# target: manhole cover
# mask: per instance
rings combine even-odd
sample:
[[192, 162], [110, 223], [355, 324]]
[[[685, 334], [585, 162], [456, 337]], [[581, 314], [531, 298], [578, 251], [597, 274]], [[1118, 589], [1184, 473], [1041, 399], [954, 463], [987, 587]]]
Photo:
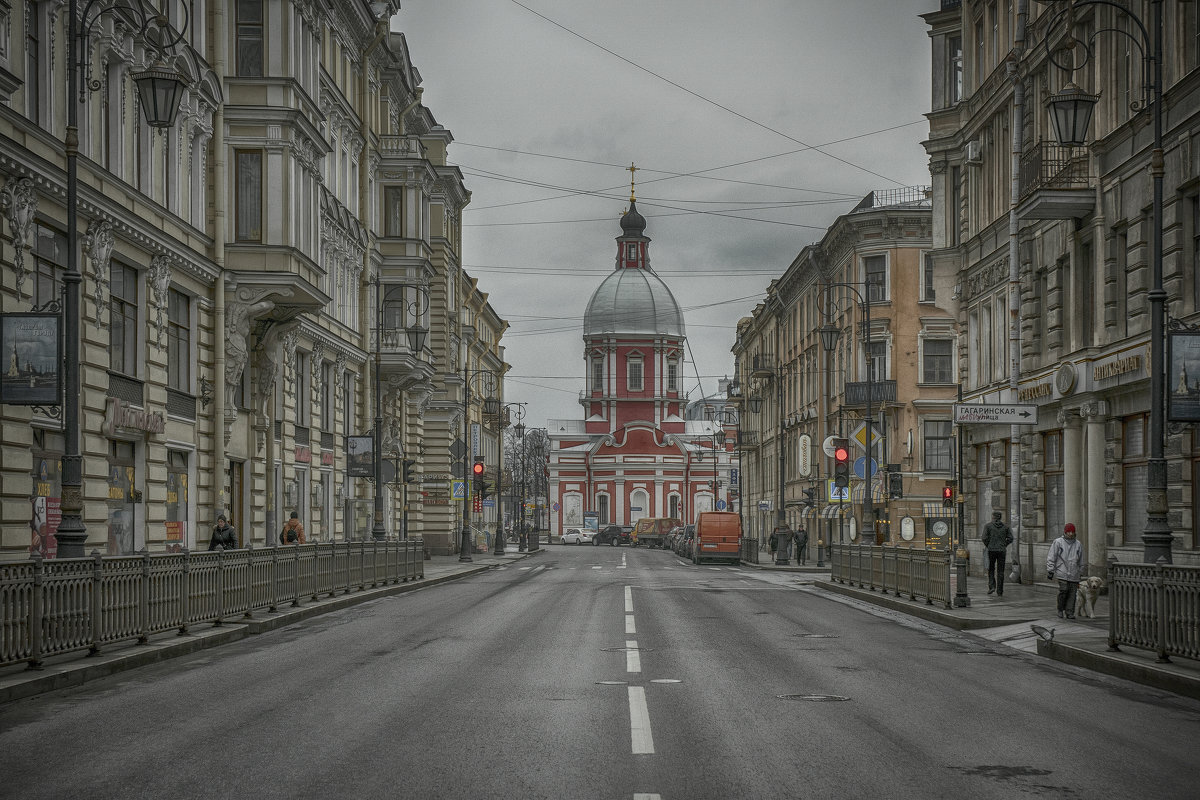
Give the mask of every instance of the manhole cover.
[[800, 633], [792, 635], [800, 638], [821, 639], [833, 639], [840, 638], [838, 635], [813, 633]]
[[627, 682], [623, 681], [611, 681], [598, 681], [596, 685], [627, 685]]
[[795, 701], [822, 702], [834, 702], [847, 701], [851, 699], [845, 696], [833, 695], [809, 694], [790, 694], [776, 696], [780, 699]]
[[602, 648], [602, 652], [653, 652], [654, 648], [638, 647], [612, 647], [608, 648]]

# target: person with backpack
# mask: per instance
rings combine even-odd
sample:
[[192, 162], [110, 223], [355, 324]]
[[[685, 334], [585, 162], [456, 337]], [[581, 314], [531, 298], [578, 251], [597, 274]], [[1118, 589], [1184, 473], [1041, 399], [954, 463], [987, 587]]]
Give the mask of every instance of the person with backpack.
[[280, 544], [304, 544], [306, 541], [303, 524], [299, 521], [297, 511], [292, 511], [289, 519], [285, 524], [280, 535]]
[[212, 551], [220, 547], [226, 550], [237, 549], [237, 538], [235, 529], [229, 525], [224, 514], [217, 516], [217, 521], [211, 536], [208, 550]]

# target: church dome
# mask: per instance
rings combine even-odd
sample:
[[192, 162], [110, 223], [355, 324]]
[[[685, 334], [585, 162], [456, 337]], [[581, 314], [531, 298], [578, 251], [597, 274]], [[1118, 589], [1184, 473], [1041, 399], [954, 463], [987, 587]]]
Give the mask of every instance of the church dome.
[[681, 338], [685, 336], [683, 315], [669, 288], [656, 274], [647, 269], [635, 269], [619, 268], [607, 277], [594, 292], [585, 312], [583, 331], [585, 337], [608, 334], [628, 334], [664, 336]]
[[631, 200], [628, 210], [621, 217], [620, 224], [625, 236], [643, 236], [646, 225], [646, 219], [637, 211], [635, 201]]

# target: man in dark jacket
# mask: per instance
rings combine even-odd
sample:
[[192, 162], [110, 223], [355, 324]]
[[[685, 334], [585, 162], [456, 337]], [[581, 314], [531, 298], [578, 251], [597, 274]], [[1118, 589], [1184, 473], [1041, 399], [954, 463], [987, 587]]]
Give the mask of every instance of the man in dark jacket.
[[1004, 592], [1004, 576], [1007, 547], [1014, 541], [1010, 528], [1002, 522], [1002, 513], [997, 511], [993, 513], [993, 521], [987, 524], [984, 529], [982, 539], [988, 554], [988, 594], [995, 593], [1001, 597]]
[[219, 546], [226, 550], [237, 549], [237, 538], [235, 529], [227, 523], [226, 517], [223, 514], [218, 516], [216, 525], [213, 530], [208, 549], [209, 551], [216, 550]]

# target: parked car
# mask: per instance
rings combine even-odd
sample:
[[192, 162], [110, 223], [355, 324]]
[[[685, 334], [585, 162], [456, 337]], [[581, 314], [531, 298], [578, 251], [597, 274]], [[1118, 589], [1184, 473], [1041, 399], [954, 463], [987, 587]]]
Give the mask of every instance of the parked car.
[[691, 544], [694, 538], [695, 525], [684, 525], [682, 530], [677, 534], [673, 549], [676, 554], [691, 559]]
[[594, 536], [592, 541], [593, 545], [609, 544], [611, 546], [616, 546], [620, 544], [632, 544], [632, 536], [633, 526], [609, 525], [602, 529]]
[[582, 544], [591, 543], [593, 539], [592, 533], [586, 529], [570, 528], [565, 531], [561, 537], [561, 544]]

